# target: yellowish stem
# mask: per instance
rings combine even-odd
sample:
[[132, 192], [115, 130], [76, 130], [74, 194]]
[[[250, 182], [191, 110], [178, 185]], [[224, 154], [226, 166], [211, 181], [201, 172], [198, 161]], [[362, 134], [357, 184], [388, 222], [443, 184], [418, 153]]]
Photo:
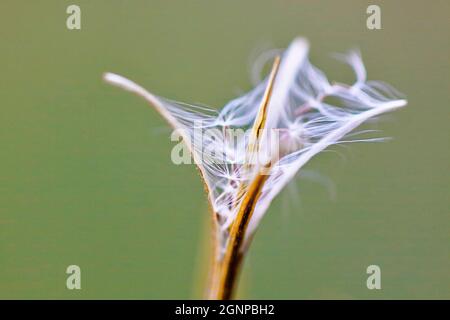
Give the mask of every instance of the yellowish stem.
[[[262, 166], [249, 184], [241, 184], [238, 195], [242, 197], [236, 218], [230, 228], [226, 246], [224, 253], [220, 254], [216, 251], [220, 249], [216, 246], [214, 254], [212, 258], [213, 260], [208, 291], [208, 298], [220, 300], [227, 299], [231, 299], [235, 290], [237, 280], [243, 258], [243, 247], [246, 231], [265, 182], [268, 177], [267, 170], [271, 164]], [[280, 63], [280, 58], [276, 56], [263, 99], [260, 106], [259, 111], [254, 123], [247, 150], [248, 155], [247, 159], [250, 160], [259, 152], [259, 142], [264, 130], [267, 117], [267, 110], [275, 79]], [[247, 163], [244, 170], [248, 170], [253, 164]]]

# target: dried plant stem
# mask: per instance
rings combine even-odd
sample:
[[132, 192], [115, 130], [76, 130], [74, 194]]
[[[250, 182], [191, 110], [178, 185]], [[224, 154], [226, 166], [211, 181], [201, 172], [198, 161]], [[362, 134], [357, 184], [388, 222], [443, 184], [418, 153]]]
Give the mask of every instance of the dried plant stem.
[[[240, 192], [243, 196], [238, 212], [234, 221], [229, 230], [229, 235], [226, 247], [225, 252], [219, 255], [216, 247], [214, 252], [212, 269], [208, 294], [210, 299], [216, 299], [220, 300], [232, 298], [242, 262], [244, 249], [243, 247], [246, 230], [255, 208], [257, 202], [260, 196], [262, 188], [268, 176], [267, 171], [271, 164], [267, 164], [261, 168], [248, 186], [240, 185]], [[251, 156], [257, 154], [259, 147], [259, 141], [266, 124], [268, 104], [271, 96], [275, 79], [280, 63], [280, 58], [276, 56], [263, 99], [260, 106], [259, 111], [254, 123], [247, 152]]]
[[264, 183], [268, 176], [264, 174], [258, 174], [249, 187], [245, 197], [242, 202], [235, 221], [230, 229], [230, 233], [226, 250], [221, 260], [213, 264], [213, 271], [211, 279], [211, 286], [209, 294], [211, 299], [231, 299], [233, 294], [243, 258], [243, 245], [245, 232], [261, 192]]

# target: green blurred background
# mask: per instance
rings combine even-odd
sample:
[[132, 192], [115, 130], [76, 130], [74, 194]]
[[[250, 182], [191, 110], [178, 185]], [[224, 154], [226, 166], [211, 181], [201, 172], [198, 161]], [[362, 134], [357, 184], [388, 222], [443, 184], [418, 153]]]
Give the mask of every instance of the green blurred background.
[[[298, 34], [308, 37], [311, 43], [311, 60], [337, 80], [352, 81], [352, 73], [328, 54], [360, 47], [370, 78], [385, 80], [407, 95], [409, 107], [385, 117], [376, 127], [395, 139], [386, 143], [354, 144], [318, 156], [305, 167], [306, 176], [276, 199], [259, 229], [246, 262], [240, 297], [301, 299], [324, 298], [363, 299], [450, 298], [449, 245], [450, 130], [449, 93], [449, 1], [298, 1], [294, 0], [210, 1], [76, 1], [0, 1], [0, 298], [115, 298], [136, 299], [199, 298], [205, 263], [202, 248], [208, 221], [207, 202], [194, 166], [174, 166], [170, 160], [170, 131], [162, 120], [138, 98], [101, 82], [101, 74], [108, 70], [127, 76], [162, 96], [219, 107], [243, 91], [251, 88], [249, 73], [252, 58], [265, 49], [287, 46]], [[366, 28], [367, 5], [380, 4], [382, 12], [382, 30], [371, 31]], [[82, 290], [66, 290], [67, 265], [78, 264], [82, 271]], [[82, 12], [82, 30], [66, 30], [67, 5], [78, 4]], [[366, 289], [366, 268], [375, 263], [382, 269], [382, 290]], [[331, 181], [337, 195], [310, 178], [312, 171]]]

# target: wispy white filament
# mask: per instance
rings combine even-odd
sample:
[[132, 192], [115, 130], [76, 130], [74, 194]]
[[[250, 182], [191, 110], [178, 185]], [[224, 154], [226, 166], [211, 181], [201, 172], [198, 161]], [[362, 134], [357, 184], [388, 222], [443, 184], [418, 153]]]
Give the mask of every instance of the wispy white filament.
[[[250, 238], [273, 200], [311, 158], [329, 146], [338, 143], [354, 129], [367, 120], [406, 105], [406, 100], [399, 99], [395, 90], [382, 82], [366, 81], [366, 71], [360, 56], [356, 51], [337, 57], [353, 68], [356, 78], [355, 84], [349, 85], [330, 83], [324, 73], [311, 64], [308, 59], [309, 44], [303, 37], [294, 40], [281, 56], [281, 63], [268, 107], [265, 130], [277, 131], [279, 138], [278, 142], [282, 151], [276, 162], [272, 165], [246, 232], [246, 239]], [[187, 143], [207, 185], [209, 199], [216, 215], [220, 232], [219, 237], [221, 244], [226, 244], [229, 226], [233, 223], [242, 200], [242, 186], [246, 187], [259, 169], [257, 166], [244, 167], [246, 157], [245, 152], [248, 141], [248, 135], [232, 136], [230, 129], [247, 129], [253, 126], [267, 83], [267, 79], [246, 94], [229, 102], [219, 111], [172, 101], [152, 94], [128, 79], [111, 73], [106, 73], [104, 77], [105, 81], [141, 96], [155, 108], [168, 122], [175, 129], [180, 130], [183, 140]], [[261, 151], [267, 152], [269, 141], [263, 137], [261, 141]], [[205, 149], [220, 151], [205, 156]], [[195, 131], [209, 132], [199, 138]]]

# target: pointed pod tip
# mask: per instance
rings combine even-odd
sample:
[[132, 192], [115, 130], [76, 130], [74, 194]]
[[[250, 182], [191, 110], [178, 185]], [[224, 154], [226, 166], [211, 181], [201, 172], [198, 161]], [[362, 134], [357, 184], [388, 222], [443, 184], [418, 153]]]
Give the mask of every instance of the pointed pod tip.
[[294, 38], [289, 47], [291, 48], [295, 48], [296, 50], [303, 51], [308, 51], [309, 49], [309, 41], [304, 37], [299, 36], [299, 37]]
[[400, 99], [398, 100], [394, 100], [387, 103], [391, 105], [393, 109], [396, 108], [400, 108], [405, 107], [408, 103], [409, 102], [405, 99]]
[[147, 99], [147, 101], [149, 96], [154, 96], [148, 92], [143, 88], [134, 82], [124, 77], [114, 73], [109, 72], [105, 72], [102, 76], [103, 81], [114, 86], [121, 88], [128, 91], [133, 92]]
[[117, 83], [122, 82], [123, 79], [124, 78], [116, 74], [109, 72], [104, 72], [102, 75], [102, 80], [106, 82], [114, 84]]

